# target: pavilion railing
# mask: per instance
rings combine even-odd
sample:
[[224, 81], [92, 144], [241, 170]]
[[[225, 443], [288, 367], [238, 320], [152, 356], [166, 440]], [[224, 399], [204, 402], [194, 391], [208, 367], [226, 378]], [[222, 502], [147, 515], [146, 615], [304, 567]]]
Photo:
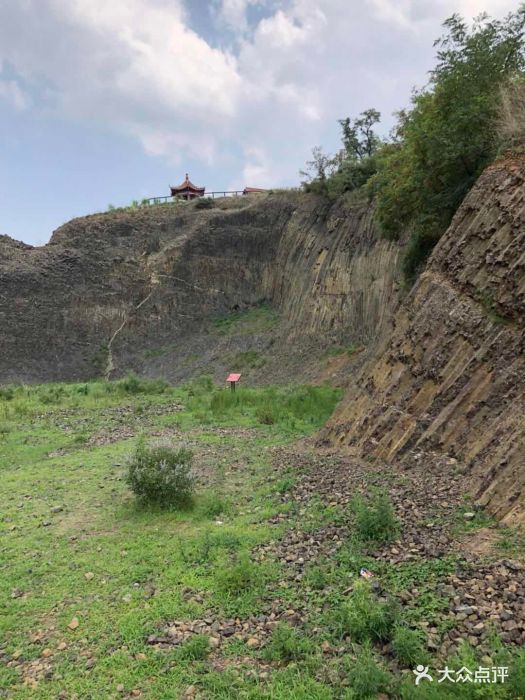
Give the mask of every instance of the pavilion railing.
[[[186, 201], [184, 195], [169, 195], [166, 196], [146, 198], [142, 200], [142, 203], [159, 204], [163, 202], [180, 201]], [[202, 197], [211, 199], [227, 197], [236, 197], [245, 195], [244, 191], [240, 190], [241, 191], [218, 191], [206, 192]], [[251, 194], [259, 194], [257, 193], [246, 193], [246, 195]]]

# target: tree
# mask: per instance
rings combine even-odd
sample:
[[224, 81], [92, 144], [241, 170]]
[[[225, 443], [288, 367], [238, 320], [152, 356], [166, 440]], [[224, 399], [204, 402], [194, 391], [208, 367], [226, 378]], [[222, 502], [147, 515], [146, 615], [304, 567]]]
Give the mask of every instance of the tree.
[[306, 162], [306, 170], [301, 170], [300, 175], [306, 179], [302, 184], [307, 184], [316, 181], [323, 183], [333, 174], [337, 166], [337, 163], [335, 157], [324, 153], [321, 146], [317, 146], [312, 149], [312, 159]]
[[434, 43], [437, 48], [437, 62], [427, 87], [413, 95], [411, 109], [399, 113], [395, 142], [381, 148], [378, 154], [378, 173], [372, 178], [370, 189], [376, 196], [378, 220], [386, 237], [396, 239], [406, 230], [414, 231], [403, 265], [407, 279], [412, 279], [448, 226], [453, 215], [482, 170], [495, 156], [498, 146], [496, 131], [501, 86], [525, 67], [524, 45], [525, 11], [524, 6], [501, 22], [491, 20], [485, 15], [480, 16], [471, 28], [456, 14], [444, 22], [445, 34]]
[[355, 120], [348, 118], [339, 120], [342, 132], [342, 148], [334, 155], [326, 155], [319, 146], [312, 150], [313, 159], [307, 162], [307, 170], [299, 172], [305, 179], [302, 183], [308, 191], [313, 191], [335, 197], [345, 192], [361, 188], [375, 172], [376, 166], [374, 156], [381, 143], [373, 128], [380, 118], [380, 113], [374, 109], [368, 109], [360, 114]]
[[374, 132], [373, 128], [380, 120], [381, 114], [376, 110], [372, 108], [363, 112], [353, 121], [348, 117], [339, 121], [342, 131], [345, 158], [352, 160], [357, 160], [361, 161], [366, 158], [373, 156], [381, 143], [380, 140]]

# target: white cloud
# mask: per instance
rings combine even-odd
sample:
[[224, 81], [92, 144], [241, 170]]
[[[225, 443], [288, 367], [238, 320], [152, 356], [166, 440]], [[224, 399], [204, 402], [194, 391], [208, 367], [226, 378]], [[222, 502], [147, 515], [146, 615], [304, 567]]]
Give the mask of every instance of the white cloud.
[[[3, 58], [21, 75], [41, 78], [51, 89], [59, 112], [77, 119], [104, 122], [113, 127], [136, 135], [151, 152], [152, 133], [157, 132], [157, 145], [164, 138], [170, 150], [174, 140], [184, 150], [183, 138], [192, 145], [190, 138], [205, 130], [211, 113], [216, 126], [227, 122], [236, 113], [241, 81], [237, 71], [235, 56], [213, 48], [186, 26], [182, 4], [163, 0], [95, 0], [26, 0], [24, 4], [13, 6], [7, 14], [7, 22], [0, 17], [0, 52], [4, 52]], [[169, 130], [170, 139], [164, 137]]]
[[[248, 146], [244, 149], [245, 163], [242, 175], [242, 181], [235, 186], [238, 187], [251, 186], [266, 187], [271, 187], [274, 182], [274, 174], [271, 162], [267, 154], [263, 148], [255, 146]], [[245, 185], [240, 184], [245, 182]]]
[[28, 109], [31, 104], [31, 99], [29, 96], [20, 86], [15, 80], [0, 80], [0, 98], [5, 100], [9, 103], [18, 111], [22, 111]]
[[219, 25], [221, 24], [232, 30], [243, 33], [248, 30], [249, 26], [247, 15], [248, 10], [250, 6], [264, 6], [268, 4], [268, 0], [220, 0], [216, 11], [216, 15]]
[[[138, 139], [147, 153], [181, 164], [189, 157], [220, 166], [225, 152], [232, 151], [243, 154], [236, 166], [248, 184], [264, 186], [292, 180], [315, 143], [331, 147], [336, 140], [336, 120], [375, 105], [386, 116], [407, 103], [412, 85], [424, 83], [433, 59], [432, 40], [441, 33], [440, 23], [455, 10], [472, 16], [484, 9], [501, 16], [516, 4], [503, 0], [358, 0], [216, 0], [218, 21], [229, 28], [218, 45], [234, 37], [230, 48], [214, 48], [189, 27], [188, 6], [181, 0], [46, 0], [18, 0], [12, 3], [0, 3], [0, 59], [25, 81], [36, 84], [59, 115], [83, 121], [97, 121]], [[18, 109], [28, 109], [31, 100], [15, 79], [0, 81], [0, 97], [7, 98]], [[267, 14], [253, 26], [247, 26], [250, 5], [264, 5]]]
[[248, 0], [222, 0], [222, 2], [218, 14], [220, 20], [228, 26], [238, 30], [245, 30], [247, 27], [246, 13], [248, 5]]

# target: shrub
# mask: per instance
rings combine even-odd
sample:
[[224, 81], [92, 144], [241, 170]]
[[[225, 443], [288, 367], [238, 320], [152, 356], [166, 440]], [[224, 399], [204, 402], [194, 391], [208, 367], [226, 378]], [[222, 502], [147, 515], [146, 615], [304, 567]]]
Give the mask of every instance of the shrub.
[[377, 698], [380, 692], [388, 693], [392, 684], [392, 680], [390, 674], [376, 662], [370, 646], [366, 646], [358, 651], [354, 662], [348, 665], [347, 676], [350, 687], [350, 690], [345, 697], [346, 700], [366, 700], [370, 698]]
[[[509, 126], [504, 128], [511, 137], [522, 132], [522, 123], [515, 127], [514, 120], [505, 117], [515, 98], [510, 93], [500, 107], [501, 87], [523, 70], [525, 60], [523, 31], [525, 16], [519, 9], [500, 22], [485, 16], [477, 19], [472, 28], [456, 14], [445, 21], [445, 34], [435, 42], [437, 49], [436, 65], [431, 72], [428, 87], [413, 94], [411, 107], [399, 113], [394, 142], [382, 148], [378, 154], [378, 173], [371, 178], [370, 191], [376, 195], [376, 212], [383, 234], [389, 238], [398, 238], [408, 229], [425, 231], [414, 236], [406, 253], [403, 268], [408, 281], [412, 281], [434, 245], [449, 225], [453, 215], [483, 169], [495, 156], [498, 145], [495, 133], [498, 120]], [[516, 117], [519, 121], [519, 106]]]
[[348, 635], [357, 643], [368, 642], [385, 642], [391, 639], [397, 616], [397, 608], [395, 602], [391, 599], [383, 601], [376, 598], [372, 592], [367, 582], [358, 580], [350, 599], [339, 607], [334, 616], [335, 633], [342, 638]]
[[391, 539], [396, 535], [399, 526], [397, 518], [395, 517], [394, 510], [388, 495], [381, 493], [375, 493], [367, 502], [361, 495], [357, 495], [352, 499], [351, 508], [354, 514], [357, 534], [363, 540], [376, 542], [387, 541]]
[[414, 282], [432, 252], [440, 237], [439, 229], [435, 230], [426, 230], [423, 228], [412, 234], [403, 255], [401, 267], [406, 283], [411, 284]]
[[525, 650], [522, 649], [516, 653], [511, 663], [509, 673], [509, 681], [511, 692], [513, 692], [513, 697], [525, 697]]
[[14, 387], [8, 385], [6, 386], [0, 386], [0, 399], [4, 400], [9, 401], [13, 399], [15, 395], [15, 392]]
[[392, 640], [392, 648], [394, 653], [401, 663], [408, 667], [412, 667], [418, 664], [425, 663], [428, 659], [428, 654], [424, 646], [423, 637], [422, 633], [399, 624], [395, 629]]
[[312, 651], [313, 647], [312, 643], [296, 630], [286, 623], [281, 623], [276, 626], [273, 632], [271, 640], [265, 650], [265, 657], [270, 661], [280, 661], [285, 662], [296, 661], [302, 659]]
[[114, 385], [117, 391], [124, 393], [133, 395], [142, 394], [160, 394], [165, 392], [169, 386], [165, 380], [161, 379], [152, 380], [139, 377], [131, 371], [126, 377], [116, 382]]
[[195, 210], [196, 209], [207, 209], [212, 208], [216, 205], [215, 204], [213, 200], [209, 198], [200, 198], [198, 199], [197, 199], [194, 205]]
[[192, 499], [194, 480], [191, 471], [193, 455], [191, 451], [184, 447], [174, 448], [162, 445], [148, 446], [141, 440], [138, 445], [135, 453], [129, 462], [127, 481], [132, 491], [144, 502], [164, 506], [176, 506], [180, 507], [189, 505]]
[[276, 418], [273, 410], [271, 406], [261, 406], [256, 412], [256, 416], [257, 420], [260, 424], [267, 425], [272, 425], [276, 422]]
[[214, 387], [212, 377], [208, 375], [202, 375], [195, 378], [189, 382], [186, 386], [189, 396], [202, 396], [211, 393]]

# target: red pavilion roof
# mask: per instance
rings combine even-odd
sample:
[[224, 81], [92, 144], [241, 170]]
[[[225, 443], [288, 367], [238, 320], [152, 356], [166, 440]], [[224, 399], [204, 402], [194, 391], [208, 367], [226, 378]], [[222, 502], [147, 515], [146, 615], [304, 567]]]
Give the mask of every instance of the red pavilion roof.
[[172, 194], [181, 192], [185, 192], [189, 191], [197, 193], [204, 193], [206, 187], [199, 187], [195, 185], [190, 181], [187, 173], [186, 172], [185, 180], [181, 185], [177, 186], [170, 186]]

